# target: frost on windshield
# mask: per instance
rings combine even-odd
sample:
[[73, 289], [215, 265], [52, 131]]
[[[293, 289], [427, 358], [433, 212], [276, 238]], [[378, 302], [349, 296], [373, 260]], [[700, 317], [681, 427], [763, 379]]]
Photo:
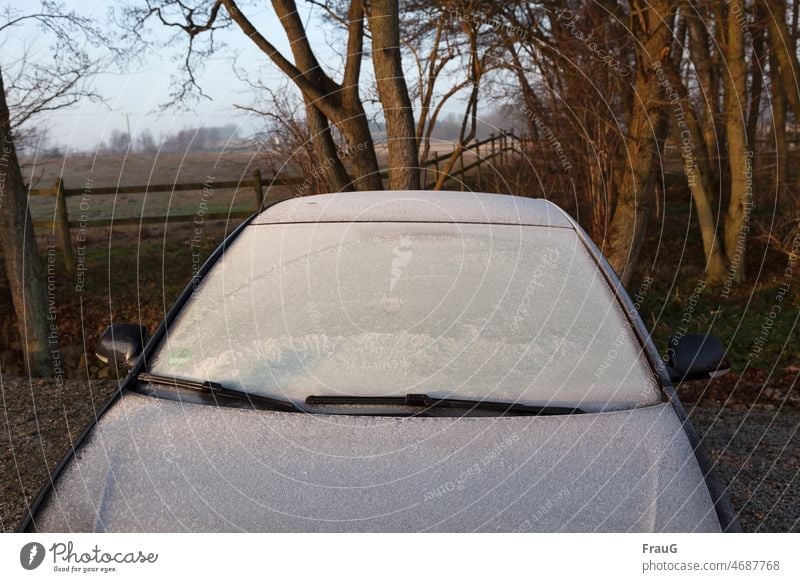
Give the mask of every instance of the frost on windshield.
[[471, 398], [557, 405], [578, 405], [586, 410], [617, 409], [659, 402], [657, 388], [632, 330], [602, 276], [573, 230], [564, 228], [458, 224], [349, 223], [251, 226], [240, 235], [195, 293], [171, 327], [152, 368], [157, 373], [216, 381], [256, 393], [303, 401], [307, 395], [385, 395], [421, 392], [440, 397]]

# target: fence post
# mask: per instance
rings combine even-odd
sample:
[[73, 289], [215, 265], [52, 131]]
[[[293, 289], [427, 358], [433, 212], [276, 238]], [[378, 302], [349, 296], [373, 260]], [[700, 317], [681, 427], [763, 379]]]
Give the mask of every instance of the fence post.
[[260, 169], [256, 168], [253, 173], [253, 180], [254, 192], [256, 200], [257, 205], [256, 210], [260, 211], [263, 206], [264, 198], [262, 177]]
[[56, 197], [56, 205], [57, 219], [63, 244], [64, 259], [64, 263], [66, 271], [70, 272], [74, 270], [74, 260], [69, 223], [68, 212], [66, 201], [66, 197], [63, 185], [63, 181], [60, 177], [55, 179]]
[[466, 179], [464, 168], [464, 156], [467, 150], [466, 149], [462, 149], [459, 156], [460, 168], [460, 190], [463, 191], [465, 190], [465, 177]]
[[478, 188], [479, 190], [482, 189], [482, 173], [481, 169], [483, 164], [483, 161], [480, 154], [480, 139], [476, 143], [475, 151], [477, 167], [476, 165], [476, 176]]
[[434, 185], [438, 183], [439, 177], [439, 152], [436, 152], [433, 158], [436, 172], [435, 171], [435, 175], [433, 183]]
[[492, 131], [490, 134], [491, 150], [491, 154], [490, 158], [494, 159], [495, 153], [495, 135]]

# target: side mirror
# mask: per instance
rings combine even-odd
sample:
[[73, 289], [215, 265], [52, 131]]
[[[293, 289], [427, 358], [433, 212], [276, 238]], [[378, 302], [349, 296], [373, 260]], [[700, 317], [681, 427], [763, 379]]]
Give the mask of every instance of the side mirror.
[[715, 336], [700, 334], [688, 334], [680, 336], [673, 336], [670, 340], [667, 352], [667, 369], [672, 381], [678, 383], [691, 380], [709, 379], [723, 375], [730, 370], [729, 365], [723, 361], [725, 349], [721, 341]]
[[98, 359], [107, 364], [111, 364], [122, 369], [131, 369], [143, 350], [147, 333], [147, 328], [138, 324], [124, 323], [117, 323], [108, 327], [99, 339], [95, 352]]

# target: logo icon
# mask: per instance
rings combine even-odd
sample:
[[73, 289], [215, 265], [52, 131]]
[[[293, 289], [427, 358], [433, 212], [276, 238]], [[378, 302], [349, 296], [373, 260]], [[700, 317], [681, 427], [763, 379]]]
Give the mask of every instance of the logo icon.
[[33, 570], [40, 566], [45, 557], [45, 549], [43, 545], [37, 542], [30, 542], [23, 546], [20, 552], [20, 562], [23, 568], [27, 570]]

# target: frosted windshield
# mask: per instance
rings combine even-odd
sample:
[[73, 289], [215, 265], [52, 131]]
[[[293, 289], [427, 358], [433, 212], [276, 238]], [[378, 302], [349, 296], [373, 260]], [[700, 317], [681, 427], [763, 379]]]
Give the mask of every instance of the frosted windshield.
[[252, 393], [302, 401], [309, 395], [394, 395], [423, 392], [433, 396], [558, 405], [579, 405], [587, 410], [619, 409], [658, 403], [659, 392], [637, 340], [601, 273], [574, 231], [566, 228], [475, 224], [386, 223], [323, 223], [250, 226], [242, 232], [207, 276], [172, 325], [153, 362], [153, 373], [220, 382]]

